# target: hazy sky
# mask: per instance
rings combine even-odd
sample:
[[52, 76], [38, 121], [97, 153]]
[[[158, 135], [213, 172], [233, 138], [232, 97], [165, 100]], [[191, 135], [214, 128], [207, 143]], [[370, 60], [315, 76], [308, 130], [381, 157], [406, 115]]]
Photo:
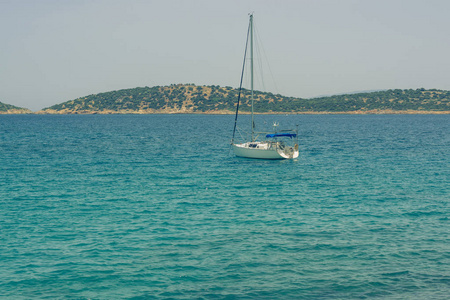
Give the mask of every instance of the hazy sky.
[[0, 102], [37, 110], [90, 94], [140, 86], [168, 85], [174, 83], [189, 83], [238, 87], [249, 12], [254, 12], [256, 27], [276, 85], [266, 86], [266, 90], [288, 96], [309, 98], [316, 96], [358, 91], [398, 88], [434, 88], [450, 90], [450, 1], [446, 0], [294, 0], [290, 1], [210, 0], [162, 0], [158, 1], [110, 0], [79, 1], [75, 0], [0, 0]]

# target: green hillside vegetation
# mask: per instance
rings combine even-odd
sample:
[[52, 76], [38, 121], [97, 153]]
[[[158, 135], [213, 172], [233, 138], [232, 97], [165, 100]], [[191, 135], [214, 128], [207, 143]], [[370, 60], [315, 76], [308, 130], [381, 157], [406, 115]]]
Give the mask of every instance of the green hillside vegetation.
[[317, 98], [308, 100], [302, 100], [306, 105], [300, 108], [306, 110], [335, 112], [356, 111], [390, 110], [395, 111], [450, 111], [450, 91], [435, 90], [427, 90], [423, 89], [415, 89], [402, 90], [398, 89], [366, 93], [339, 95], [334, 96]]
[[[238, 94], [238, 90], [230, 87], [210, 86], [198, 86], [191, 84], [178, 84], [167, 86], [143, 87], [107, 92], [83, 97], [46, 108], [40, 113], [178, 113], [231, 113], [235, 111]], [[423, 111], [446, 112], [450, 111], [450, 91], [437, 90], [413, 89], [403, 90], [392, 90], [364, 93], [340, 95], [308, 99], [280, 96], [282, 95], [256, 91], [254, 92], [255, 104], [255, 112], [262, 113], [303, 113], [324, 112], [337, 113], [354, 112], [367, 113], [381, 111], [401, 112], [406, 111]], [[249, 90], [243, 90], [241, 97], [240, 111], [249, 112], [251, 107]]]
[[32, 113], [30, 110], [12, 105], [7, 104], [0, 102], [0, 114], [23, 114]]

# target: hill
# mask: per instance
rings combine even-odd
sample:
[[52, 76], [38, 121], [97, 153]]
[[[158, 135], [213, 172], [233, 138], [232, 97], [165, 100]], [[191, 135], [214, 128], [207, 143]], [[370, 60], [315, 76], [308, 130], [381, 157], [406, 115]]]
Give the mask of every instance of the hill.
[[[46, 108], [37, 113], [58, 114], [83, 114], [142, 113], [234, 113], [238, 95], [238, 90], [230, 87], [210, 86], [198, 86], [191, 84], [178, 84], [167, 86], [143, 87], [107, 92], [83, 97]], [[419, 112], [450, 113], [450, 91], [417, 89], [399, 90], [392, 90], [331, 96], [308, 99], [280, 96], [282, 95], [256, 91], [254, 92], [255, 102], [255, 112], [262, 113], [398, 113]], [[250, 112], [250, 90], [243, 90], [240, 107], [240, 112]]]
[[15, 106], [7, 104], [0, 102], [0, 114], [30, 114], [32, 113], [30, 109], [29, 111], [28, 109]]

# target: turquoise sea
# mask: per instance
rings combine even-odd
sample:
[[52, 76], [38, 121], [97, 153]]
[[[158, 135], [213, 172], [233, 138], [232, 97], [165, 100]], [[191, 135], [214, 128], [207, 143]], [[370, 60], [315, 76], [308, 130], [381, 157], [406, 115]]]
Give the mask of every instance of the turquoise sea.
[[299, 124], [300, 154], [298, 160], [266, 161], [237, 158], [229, 153], [234, 116], [199, 115], [2, 115], [0, 122], [0, 299], [449, 299], [450, 292], [450, 115], [257, 115], [258, 120], [270, 123], [275, 120], [288, 127]]

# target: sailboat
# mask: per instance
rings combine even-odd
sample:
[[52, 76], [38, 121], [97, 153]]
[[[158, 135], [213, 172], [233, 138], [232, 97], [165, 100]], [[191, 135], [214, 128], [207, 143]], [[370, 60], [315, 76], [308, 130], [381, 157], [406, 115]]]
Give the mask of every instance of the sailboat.
[[[247, 39], [245, 48], [244, 59], [240, 83], [232, 140], [231, 145], [235, 155], [239, 157], [262, 159], [291, 159], [299, 157], [298, 138], [298, 128], [286, 130], [277, 130], [278, 123], [274, 123], [273, 130], [272, 132], [259, 132], [255, 131], [254, 114], [254, 96], [253, 55], [253, 35], [254, 31], [253, 26], [253, 14], [249, 14], [249, 25], [247, 33]], [[239, 106], [242, 89], [242, 84], [246, 62], [247, 48], [250, 40], [250, 58], [251, 112], [250, 139], [240, 143], [235, 143], [235, 137], [237, 126], [237, 121], [239, 113]]]

